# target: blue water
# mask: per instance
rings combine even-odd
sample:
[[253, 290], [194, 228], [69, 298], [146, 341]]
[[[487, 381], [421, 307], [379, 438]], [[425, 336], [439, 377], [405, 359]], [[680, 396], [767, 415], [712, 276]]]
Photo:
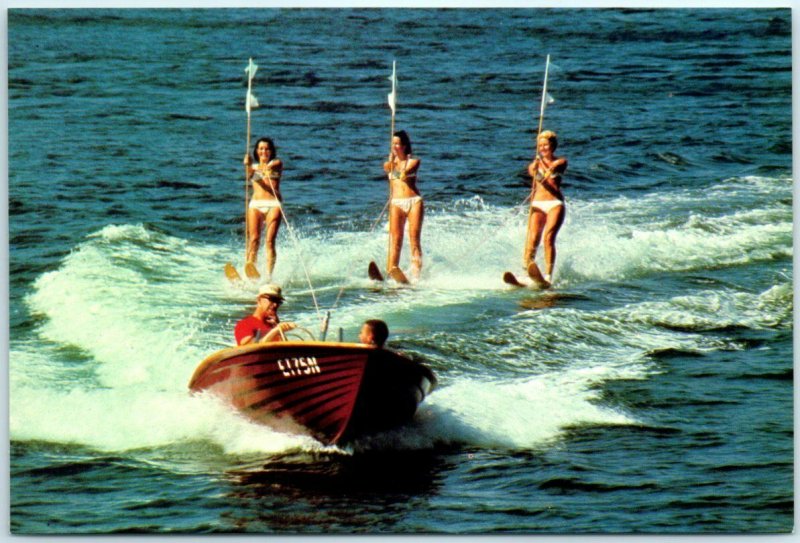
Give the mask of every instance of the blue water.
[[[648, 10], [488, 9], [11, 10], [8, 17], [10, 312], [10, 525], [15, 534], [178, 533], [237, 532], [288, 534], [786, 533], [793, 529], [793, 351], [791, 119], [791, 18], [789, 9]], [[283, 191], [289, 226], [280, 231], [275, 279], [289, 296], [283, 315], [315, 331], [322, 311], [332, 310], [331, 326], [353, 341], [364, 318], [379, 317], [390, 323], [392, 347], [429, 362], [441, 384], [423, 405], [412, 425], [338, 449], [250, 424], [212, 398], [189, 396], [186, 383], [201, 359], [232, 341], [232, 324], [250, 311], [257, 284], [231, 285], [221, 272], [226, 261], [242, 266], [245, 65], [251, 56], [260, 67], [253, 88], [262, 107], [252, 112], [253, 136], [272, 135], [285, 165]], [[387, 196], [381, 165], [389, 146], [388, 78], [393, 59], [399, 68], [397, 127], [408, 130], [422, 162], [419, 187], [426, 199], [423, 276], [412, 288], [375, 288], [366, 277], [367, 262], [386, 258], [385, 216], [373, 230]], [[552, 55], [544, 127], [554, 129], [570, 165], [563, 184], [569, 211], [559, 238], [555, 288], [546, 292], [510, 289], [501, 282], [502, 272], [519, 270], [525, 226], [526, 164], [532, 158], [546, 54]]]

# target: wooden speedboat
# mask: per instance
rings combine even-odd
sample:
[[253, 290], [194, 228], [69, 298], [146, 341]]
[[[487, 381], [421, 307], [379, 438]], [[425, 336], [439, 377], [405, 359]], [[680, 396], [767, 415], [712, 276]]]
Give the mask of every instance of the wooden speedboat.
[[359, 436], [393, 428], [411, 420], [419, 404], [436, 386], [436, 377], [428, 367], [398, 353], [361, 344], [311, 341], [284, 341], [227, 348], [210, 355], [196, 369], [188, 385], [191, 391], [207, 391], [224, 399], [249, 418], [283, 432], [309, 435], [326, 444], [345, 442]]

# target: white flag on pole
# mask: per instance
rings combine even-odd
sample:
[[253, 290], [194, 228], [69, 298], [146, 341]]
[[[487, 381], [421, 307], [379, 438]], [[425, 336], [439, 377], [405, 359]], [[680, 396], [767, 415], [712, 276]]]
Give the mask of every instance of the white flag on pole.
[[248, 87], [245, 108], [247, 113], [251, 113], [251, 109], [259, 107], [259, 104], [255, 96], [252, 92], [252, 81], [257, 71], [258, 67], [250, 57], [248, 66], [244, 69], [248, 76]]
[[396, 111], [397, 97], [396, 88], [397, 84], [396, 71], [396, 61], [393, 61], [393, 68], [392, 75], [388, 78], [392, 83], [392, 90], [388, 97], [388, 102], [391, 109], [393, 116]]
[[244, 69], [248, 76], [249, 81], [252, 81], [257, 71], [258, 67], [253, 61], [250, 57], [248, 66]]
[[247, 97], [246, 108], [245, 108], [248, 113], [253, 109], [259, 107], [258, 101], [254, 94], [249, 90]]

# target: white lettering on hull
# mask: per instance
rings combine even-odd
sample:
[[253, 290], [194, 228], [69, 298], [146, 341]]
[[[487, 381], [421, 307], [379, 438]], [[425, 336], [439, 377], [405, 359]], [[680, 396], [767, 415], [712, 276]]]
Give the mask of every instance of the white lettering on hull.
[[315, 357], [294, 357], [292, 358], [278, 359], [277, 362], [278, 367], [284, 377], [289, 378], [305, 375], [316, 374], [321, 373], [321, 369], [319, 366]]

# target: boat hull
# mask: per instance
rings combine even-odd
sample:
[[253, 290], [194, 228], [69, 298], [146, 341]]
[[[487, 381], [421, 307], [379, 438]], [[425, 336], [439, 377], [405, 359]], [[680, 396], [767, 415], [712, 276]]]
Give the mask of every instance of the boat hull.
[[225, 349], [211, 355], [198, 366], [189, 384], [190, 391], [206, 391], [222, 398], [249, 418], [283, 432], [308, 435], [326, 444], [333, 444], [401, 425], [411, 420], [418, 406], [436, 385], [436, 378], [429, 368], [397, 353], [360, 344], [291, 341], [242, 346]]

